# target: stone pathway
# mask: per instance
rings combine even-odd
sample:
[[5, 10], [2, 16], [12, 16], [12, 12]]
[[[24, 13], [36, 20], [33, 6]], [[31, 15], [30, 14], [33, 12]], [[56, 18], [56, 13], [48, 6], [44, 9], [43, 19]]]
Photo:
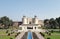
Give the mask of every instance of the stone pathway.
[[25, 33], [21, 39], [27, 39], [27, 36], [28, 32], [25, 32]]
[[[28, 36], [24, 36], [25, 32], [21, 32], [15, 39], [24, 39]], [[38, 33], [40, 32], [34, 32], [36, 35], [38, 39], [44, 39], [44, 37], [40, 34]], [[34, 39], [34, 35], [33, 38], [31, 39]], [[23, 37], [25, 38], [22, 38]]]
[[33, 39], [39, 39], [35, 33], [33, 32], [32, 31]]
[[26, 32], [22, 32], [14, 39], [21, 39], [25, 33]]
[[40, 34], [37, 32], [35, 32], [35, 33], [39, 39], [44, 39], [44, 37]]

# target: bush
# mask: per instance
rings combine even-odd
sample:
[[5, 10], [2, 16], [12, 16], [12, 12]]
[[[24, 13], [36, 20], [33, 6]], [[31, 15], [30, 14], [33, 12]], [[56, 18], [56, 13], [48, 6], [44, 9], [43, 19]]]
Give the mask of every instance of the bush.
[[8, 30], [5, 32], [8, 33]]
[[12, 39], [14, 38], [9, 38]]
[[46, 32], [47, 35], [49, 32]]
[[21, 33], [19, 31], [16, 36], [15, 34], [15, 38], [16, 37]]
[[17, 35], [14, 36], [17, 37]]
[[51, 34], [52, 33], [55, 31], [51, 30]]
[[50, 39], [50, 37], [46, 38], [49, 39]]
[[11, 32], [12, 35], [14, 32]]
[[52, 33], [48, 33], [49, 37], [51, 34]]
[[10, 36], [10, 33], [8, 33], [8, 36]]
[[40, 32], [40, 33], [44, 38], [45, 35], [44, 34]]
[[19, 32], [16, 34], [19, 35], [21, 33]]
[[15, 34], [15, 38], [16, 37], [21, 33], [19, 31], [16, 36]]
[[20, 34], [20, 32], [17, 33]]

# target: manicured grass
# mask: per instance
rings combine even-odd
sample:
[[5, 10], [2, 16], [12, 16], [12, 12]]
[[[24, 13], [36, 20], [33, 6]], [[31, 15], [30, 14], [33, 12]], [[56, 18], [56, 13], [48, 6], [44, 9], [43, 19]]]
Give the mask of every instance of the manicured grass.
[[50, 39], [60, 39], [60, 33], [58, 32], [53, 32], [53, 34], [52, 32], [50, 36], [44, 33], [45, 35], [45, 39], [47, 39], [48, 36]]
[[47, 39], [48, 36], [50, 39], [60, 39], [60, 35], [53, 35], [49, 36], [47, 35], [46, 34], [45, 39]]
[[0, 39], [8, 39], [12, 38], [15, 39], [15, 37], [13, 36], [0, 36]]
[[52, 39], [60, 39], [60, 35], [53, 35], [49, 37]]
[[50, 33], [53, 35], [60, 35], [60, 32], [52, 32], [54, 33]]
[[[6, 35], [5, 34], [11, 33], [11, 29], [0, 29], [0, 35], [2, 34]], [[5, 32], [8, 30], [8, 33]], [[17, 33], [12, 33], [15, 34]]]
[[6, 30], [4, 30], [0, 29], [0, 34], [6, 34]]
[[[18, 34], [14, 32], [12, 35], [11, 33], [11, 29], [4, 29], [0, 29], [0, 39], [8, 39], [12, 38], [15, 39], [15, 35]], [[8, 33], [10, 33], [11, 35], [12, 36], [8, 36]], [[8, 30], [8, 32], [7, 34], [6, 31]]]

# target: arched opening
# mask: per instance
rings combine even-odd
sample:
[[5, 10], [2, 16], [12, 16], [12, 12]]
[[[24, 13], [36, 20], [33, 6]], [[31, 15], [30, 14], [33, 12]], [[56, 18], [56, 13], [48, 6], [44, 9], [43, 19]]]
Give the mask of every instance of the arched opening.
[[31, 22], [28, 23], [31, 24]]
[[33, 29], [33, 27], [27, 27], [27, 29]]
[[35, 28], [36, 30], [36, 27]]

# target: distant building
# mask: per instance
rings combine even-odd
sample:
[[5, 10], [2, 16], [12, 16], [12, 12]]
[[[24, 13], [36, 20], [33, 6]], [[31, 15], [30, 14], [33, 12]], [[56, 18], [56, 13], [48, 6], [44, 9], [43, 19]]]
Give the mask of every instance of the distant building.
[[39, 20], [36, 15], [34, 18], [28, 18], [25, 16], [23, 16], [22, 21], [13, 21], [13, 26], [18, 26], [24, 24], [40, 24], [42, 26], [44, 25], [43, 21], [44, 22], [43, 20]]
[[13, 21], [13, 26], [17, 26], [17, 27], [23, 23], [20, 21]]
[[18, 26], [20, 27], [18, 28], [23, 28], [19, 31], [35, 31], [40, 30], [37, 28], [42, 28], [40, 27], [44, 26], [44, 21], [43, 20], [39, 20], [36, 15], [35, 17], [34, 15], [34, 18], [28, 18], [25, 16], [23, 16], [22, 20], [22, 24]]

